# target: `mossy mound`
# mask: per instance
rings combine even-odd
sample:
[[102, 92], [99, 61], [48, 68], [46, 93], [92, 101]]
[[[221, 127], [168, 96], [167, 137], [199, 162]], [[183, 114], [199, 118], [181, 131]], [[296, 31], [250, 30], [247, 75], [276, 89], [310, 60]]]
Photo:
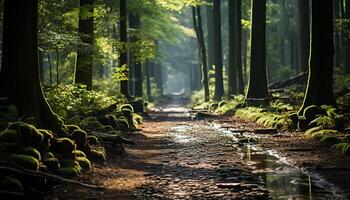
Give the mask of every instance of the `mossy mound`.
[[23, 154], [12, 154], [7, 158], [11, 161], [25, 168], [30, 169], [36, 171], [40, 170], [39, 169], [39, 161], [35, 158], [31, 156]]
[[134, 112], [134, 109], [132, 105], [130, 104], [123, 104], [119, 106], [119, 110], [121, 111], [126, 110], [130, 110], [128, 111]]
[[90, 144], [95, 145], [99, 144], [99, 140], [96, 136], [90, 135], [92, 136], [88, 136], [87, 139], [89, 143]]
[[48, 159], [44, 159], [43, 162], [44, 165], [47, 166], [48, 171], [55, 171], [61, 167], [59, 162], [58, 159], [54, 158], [46, 158]]
[[16, 132], [18, 131], [12, 130], [7, 129], [7, 130], [4, 131], [0, 133], [0, 142], [9, 143], [16, 143], [20, 141], [20, 135]]
[[71, 139], [73, 139], [77, 145], [79, 147], [80, 147], [84, 146], [87, 140], [87, 133], [84, 131], [80, 129], [77, 129], [72, 132]]
[[76, 157], [86, 157], [86, 155], [83, 151], [77, 150], [76, 150], [71, 153], [75, 154]]
[[21, 139], [21, 143], [27, 146], [31, 146], [38, 147], [42, 144], [44, 137], [44, 135], [37, 129], [32, 125], [22, 122], [15, 122], [10, 124], [8, 128], [10, 130], [16, 130], [18, 134], [19, 134]]
[[24, 190], [21, 181], [15, 178], [10, 176], [5, 176], [7, 177], [1, 178], [0, 183], [0, 190], [5, 190], [15, 192], [23, 192]]
[[58, 174], [64, 177], [71, 178], [76, 177], [80, 175], [80, 171], [75, 167], [67, 167], [63, 168], [60, 168], [55, 171]]
[[77, 160], [79, 164], [83, 170], [84, 171], [92, 170], [91, 169], [91, 162], [85, 157], [78, 157]]
[[76, 146], [74, 142], [71, 139], [67, 138], [61, 138], [57, 140], [54, 140], [52, 143], [51, 149], [53, 152], [64, 153], [62, 154], [66, 153], [69, 154], [75, 150], [76, 150]]
[[24, 148], [24, 154], [29, 155], [35, 158], [40, 161], [41, 159], [41, 155], [39, 151], [32, 147], [28, 147]]
[[72, 124], [68, 125], [66, 125], [67, 128], [70, 133], [73, 133], [73, 131], [78, 130], [80, 130], [80, 127], [76, 125]]
[[91, 160], [100, 162], [104, 162], [106, 161], [106, 157], [105, 152], [104, 152], [101, 150], [92, 149], [90, 153], [89, 158]]
[[320, 142], [333, 143], [339, 143], [341, 140], [338, 138], [339, 137], [326, 135], [324, 136], [320, 139]]

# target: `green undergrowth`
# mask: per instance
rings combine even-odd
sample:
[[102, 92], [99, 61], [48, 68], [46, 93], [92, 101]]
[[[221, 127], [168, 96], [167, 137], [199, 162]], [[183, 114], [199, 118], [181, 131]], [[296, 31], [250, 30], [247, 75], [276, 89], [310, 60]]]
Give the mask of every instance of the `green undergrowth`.
[[[60, 99], [53, 106], [53, 110], [64, 115], [62, 118], [67, 129], [65, 134], [57, 134], [49, 130], [40, 129], [30, 122], [35, 120], [26, 120], [31, 117], [20, 117], [15, 105], [4, 105], [0, 106], [0, 152], [1, 161], [10, 167], [31, 169], [35, 172], [47, 172], [67, 178], [72, 178], [80, 175], [85, 172], [91, 170], [93, 162], [105, 162], [107, 158], [106, 148], [118, 151], [122, 149], [121, 143], [126, 143], [131, 144], [132, 142], [123, 137], [130, 131], [136, 130], [142, 122], [142, 117], [134, 112], [133, 106], [121, 100], [115, 100], [111, 97], [107, 97], [103, 95], [92, 97], [98, 93], [86, 91], [83, 87], [77, 90], [83, 94], [72, 91], [77, 86], [60, 86], [60, 89], [50, 91], [49, 98], [51, 102]], [[38, 178], [34, 176], [20, 176], [17, 174], [5, 173], [0, 171], [0, 191], [17, 192], [23, 194], [27, 198], [40, 196], [53, 184], [48, 182], [45, 178]], [[60, 93], [64, 88], [68, 88], [67, 92], [59, 97], [54, 97], [56, 93]], [[69, 102], [75, 98], [80, 99], [73, 103]], [[67, 112], [61, 112], [65, 110], [66, 108]]]

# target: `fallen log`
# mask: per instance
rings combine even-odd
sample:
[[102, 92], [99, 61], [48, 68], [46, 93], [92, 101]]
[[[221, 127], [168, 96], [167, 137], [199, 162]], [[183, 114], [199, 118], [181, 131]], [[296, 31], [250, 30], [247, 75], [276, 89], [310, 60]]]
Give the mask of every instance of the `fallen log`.
[[135, 145], [135, 142], [119, 135], [115, 135], [100, 133], [92, 131], [88, 131], [89, 135], [93, 135], [99, 138], [104, 142], [108, 142], [116, 144], [124, 144]]
[[308, 72], [305, 72], [300, 74], [285, 80], [276, 82], [269, 85], [269, 89], [279, 89], [288, 87], [295, 84], [305, 83], [307, 81], [308, 77]]

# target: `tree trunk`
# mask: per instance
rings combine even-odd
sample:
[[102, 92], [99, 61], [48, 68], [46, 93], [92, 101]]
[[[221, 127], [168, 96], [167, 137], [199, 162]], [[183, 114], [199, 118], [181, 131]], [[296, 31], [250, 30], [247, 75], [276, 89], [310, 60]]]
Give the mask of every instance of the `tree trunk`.
[[251, 56], [250, 69], [248, 89], [246, 97], [247, 99], [254, 98], [266, 98], [270, 97], [268, 89], [267, 73], [266, 62], [266, 0], [252, 0], [252, 14], [251, 37]]
[[221, 100], [223, 96], [224, 92], [223, 79], [223, 65], [222, 56], [221, 25], [221, 0], [213, 0], [213, 25], [214, 45], [214, 55], [215, 75], [215, 92], [214, 99], [217, 100]]
[[[120, 0], [120, 6], [119, 10], [120, 14], [119, 19], [119, 25], [120, 43], [123, 45], [125, 49], [120, 52], [119, 68], [120, 67], [124, 67], [128, 68], [128, 64], [127, 66], [128, 61], [128, 57], [126, 49], [127, 39], [127, 1], [125, 0]], [[129, 91], [128, 86], [128, 80], [122, 80], [120, 84], [120, 92], [128, 99], [130, 99]], [[127, 70], [124, 73], [126, 78], [128, 75]]]
[[[143, 89], [142, 82], [143, 78], [142, 73], [142, 67], [141, 63], [137, 62], [135, 58], [135, 54], [134, 56], [132, 52], [128, 54], [130, 55], [130, 57], [129, 61], [129, 65], [130, 69], [132, 66], [133, 70], [132, 79], [128, 79], [133, 83], [134, 93], [135, 97], [142, 97], [143, 95]], [[141, 26], [140, 16], [137, 14], [133, 13], [129, 13], [129, 27], [132, 29], [136, 30], [140, 28]], [[134, 36], [130, 37], [130, 42], [136, 42], [138, 39], [136, 35], [132, 35]]]
[[229, 1], [229, 55], [228, 78], [228, 95], [242, 94], [244, 85], [243, 86], [242, 65], [242, 36], [241, 13], [241, 0], [237, 0], [233, 1]]
[[59, 72], [60, 60], [60, 56], [59, 51], [56, 47], [56, 86], [60, 85], [59, 84]]
[[49, 79], [50, 82], [50, 86], [52, 86], [53, 82], [53, 81], [52, 66], [50, 53], [47, 53], [48, 62], [49, 66], [49, 74], [50, 78], [49, 76], [50, 80]]
[[307, 87], [305, 96], [304, 101], [299, 113], [302, 113], [304, 109], [308, 106], [313, 105], [335, 105], [335, 102], [333, 90], [333, 66], [334, 54], [333, 31], [333, 1], [328, 1], [312, 0], [312, 13], [311, 54], [309, 68], [309, 75]]
[[301, 72], [305, 72], [308, 70], [308, 66], [310, 53], [310, 0], [298, 0], [298, 15], [299, 35], [299, 53], [300, 53], [298, 65]]
[[149, 101], [152, 101], [153, 100], [152, 96], [151, 85], [150, 73], [151, 67], [151, 63], [149, 60], [145, 65], [145, 69], [146, 67], [145, 71], [146, 71], [145, 75], [146, 79], [146, 83], [147, 97]]
[[44, 83], [45, 82], [44, 77], [44, 63], [43, 52], [40, 48], [39, 50], [39, 67], [40, 79], [41, 83]]
[[12, 102], [16, 105], [21, 116], [32, 116], [36, 118], [39, 127], [49, 129], [57, 133], [62, 133], [62, 124], [56, 114], [55, 115], [46, 101], [40, 84], [38, 58], [38, 32], [37, 28], [38, 18], [38, 0], [31, 0], [21, 1], [19, 7], [19, 2], [11, 0], [4, 0], [4, 7], [3, 34], [2, 61], [2, 67], [0, 75], [0, 96], [5, 96], [10, 98]]
[[[335, 28], [334, 40], [335, 48], [335, 52], [334, 63], [335, 67], [341, 67], [341, 45], [340, 36], [341, 32], [339, 28]], [[335, 20], [339, 20], [341, 19], [340, 6], [340, 1], [338, 0], [334, 0], [334, 14]]]
[[208, 3], [212, 5], [210, 5], [206, 6], [206, 13], [207, 31], [207, 50], [208, 56], [207, 61], [208, 69], [211, 70], [212, 70], [212, 66], [214, 65], [214, 55], [213, 48], [214, 50], [213, 38], [214, 40], [213, 31], [213, 5], [212, 7], [213, 0], [207, 0]]
[[163, 95], [163, 80], [162, 65], [159, 63], [155, 63], [155, 66], [156, 76], [155, 76], [157, 87], [159, 91], [160, 95]]
[[92, 79], [93, 57], [93, 28], [94, 30], [93, 23], [94, 19], [93, 18], [93, 10], [94, 0], [80, 0], [79, 10], [79, 31], [80, 37], [83, 43], [78, 45], [77, 56], [77, 60], [75, 78], [75, 83], [80, 84], [86, 85], [88, 90], [92, 89]]
[[350, 36], [349, 32], [350, 28], [350, 21], [349, 23], [350, 17], [350, 0], [346, 0], [345, 3], [345, 19], [348, 21], [345, 24], [345, 30], [344, 30], [346, 34], [345, 35], [344, 41], [345, 45], [345, 61], [344, 66], [345, 64], [345, 70], [347, 74], [350, 74], [350, 55], [349, 57], [350, 51]]
[[[204, 90], [205, 102], [208, 102], [210, 98], [209, 89], [208, 70], [207, 63], [206, 50], [202, 25], [202, 20], [200, 7], [196, 6], [198, 7], [192, 7], [192, 11], [193, 17], [194, 28], [196, 32], [198, 42], [199, 50], [199, 56], [201, 60], [202, 81], [203, 83]], [[198, 19], [198, 24], [197, 22]]]

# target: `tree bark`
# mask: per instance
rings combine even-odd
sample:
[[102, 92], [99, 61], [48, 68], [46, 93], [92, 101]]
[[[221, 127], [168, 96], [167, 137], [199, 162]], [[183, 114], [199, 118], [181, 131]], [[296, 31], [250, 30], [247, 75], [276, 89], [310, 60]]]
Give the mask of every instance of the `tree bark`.
[[311, 54], [309, 68], [309, 75], [308, 82], [303, 104], [301, 108], [299, 113], [302, 113], [304, 109], [308, 106], [313, 105], [335, 105], [335, 102], [333, 90], [333, 68], [334, 54], [333, 31], [333, 1], [328, 1], [312, 0], [312, 18], [311, 49]]
[[308, 70], [308, 66], [310, 53], [310, 0], [298, 0], [298, 10], [299, 40], [299, 53], [300, 53], [298, 65], [301, 72], [305, 72]]
[[349, 57], [350, 51], [350, 36], [349, 32], [350, 28], [350, 21], [349, 23], [350, 17], [350, 0], [346, 0], [345, 3], [345, 19], [348, 21], [345, 24], [345, 30], [344, 30], [346, 34], [345, 35], [344, 41], [345, 43], [345, 61], [344, 66], [345, 64], [345, 70], [347, 74], [350, 74], [350, 55]]
[[223, 71], [222, 50], [222, 43], [221, 37], [222, 39], [221, 32], [221, 0], [213, 0], [213, 23], [214, 49], [214, 55], [215, 75], [215, 90], [214, 99], [217, 100], [221, 100], [224, 94], [223, 77]]
[[247, 99], [254, 98], [269, 98], [270, 96], [268, 88], [267, 74], [266, 59], [266, 0], [252, 0], [252, 14], [251, 37], [251, 53], [250, 58], [251, 56], [250, 71], [249, 77], [248, 90], [246, 96]]
[[228, 78], [228, 95], [242, 94], [244, 85], [243, 86], [242, 65], [242, 36], [241, 13], [241, 0], [237, 0], [228, 2], [229, 6], [229, 55]]
[[151, 67], [151, 61], [148, 61], [145, 65], [145, 69], [146, 67], [145, 71], [146, 71], [145, 75], [146, 79], [146, 83], [147, 97], [149, 101], [152, 101], [153, 100], [152, 96], [151, 85], [150, 73]]
[[63, 126], [57, 115], [53, 113], [44, 96], [41, 87], [39, 75], [38, 54], [38, 32], [37, 28], [38, 18], [38, 0], [32, 0], [20, 1], [20, 7], [17, 1], [9, 0], [4, 0], [4, 7], [3, 34], [2, 59], [2, 67], [0, 75], [0, 96], [5, 96], [10, 98], [12, 102], [16, 105], [21, 116], [31, 116], [36, 118], [39, 127], [49, 129], [57, 133], [62, 133], [62, 128]]
[[[195, 32], [196, 32], [199, 49], [199, 56], [201, 60], [202, 81], [204, 89], [204, 92], [205, 102], [208, 102], [210, 98], [209, 89], [208, 70], [207, 63], [206, 50], [202, 25], [202, 20], [200, 7], [196, 6], [198, 7], [192, 7], [193, 20]], [[198, 19], [198, 24], [197, 22]]]
[[[128, 57], [126, 48], [127, 40], [127, 0], [120, 0], [120, 6], [119, 10], [120, 14], [119, 19], [119, 25], [120, 43], [125, 47], [120, 54], [119, 67], [124, 67], [125, 65], [128, 69]], [[128, 80], [122, 80], [120, 83], [120, 92], [128, 99], [130, 99], [128, 84]], [[125, 73], [125, 77], [129, 77], [128, 76], [127, 70], [123, 73]]]
[[[142, 67], [141, 63], [136, 61], [135, 56], [130, 52], [129, 54], [131, 59], [129, 59], [129, 66], [133, 68], [133, 75], [129, 82], [133, 82], [134, 83], [130, 85], [133, 85], [134, 89], [134, 93], [135, 97], [142, 97], [143, 95], [143, 84], [142, 79], [143, 81], [142, 74]], [[136, 30], [140, 28], [141, 26], [140, 16], [137, 14], [133, 13], [129, 13], [129, 27], [132, 29]], [[135, 36], [130, 37], [130, 42], [135, 42], [138, 40], [137, 36], [133, 35]]]
[[93, 23], [94, 19], [93, 18], [93, 10], [94, 0], [80, 0], [79, 11], [79, 33], [83, 44], [78, 44], [77, 57], [76, 69], [75, 78], [75, 83], [80, 84], [86, 85], [88, 90], [92, 89], [92, 80], [93, 58], [93, 28], [94, 30]]
[[214, 50], [213, 38], [214, 40], [213, 31], [213, 5], [212, 7], [213, 0], [207, 0], [207, 3], [212, 4], [207, 6], [206, 7], [206, 13], [207, 31], [207, 54], [208, 52], [207, 60], [208, 70], [212, 70], [212, 68], [214, 64], [214, 55], [213, 48]]

